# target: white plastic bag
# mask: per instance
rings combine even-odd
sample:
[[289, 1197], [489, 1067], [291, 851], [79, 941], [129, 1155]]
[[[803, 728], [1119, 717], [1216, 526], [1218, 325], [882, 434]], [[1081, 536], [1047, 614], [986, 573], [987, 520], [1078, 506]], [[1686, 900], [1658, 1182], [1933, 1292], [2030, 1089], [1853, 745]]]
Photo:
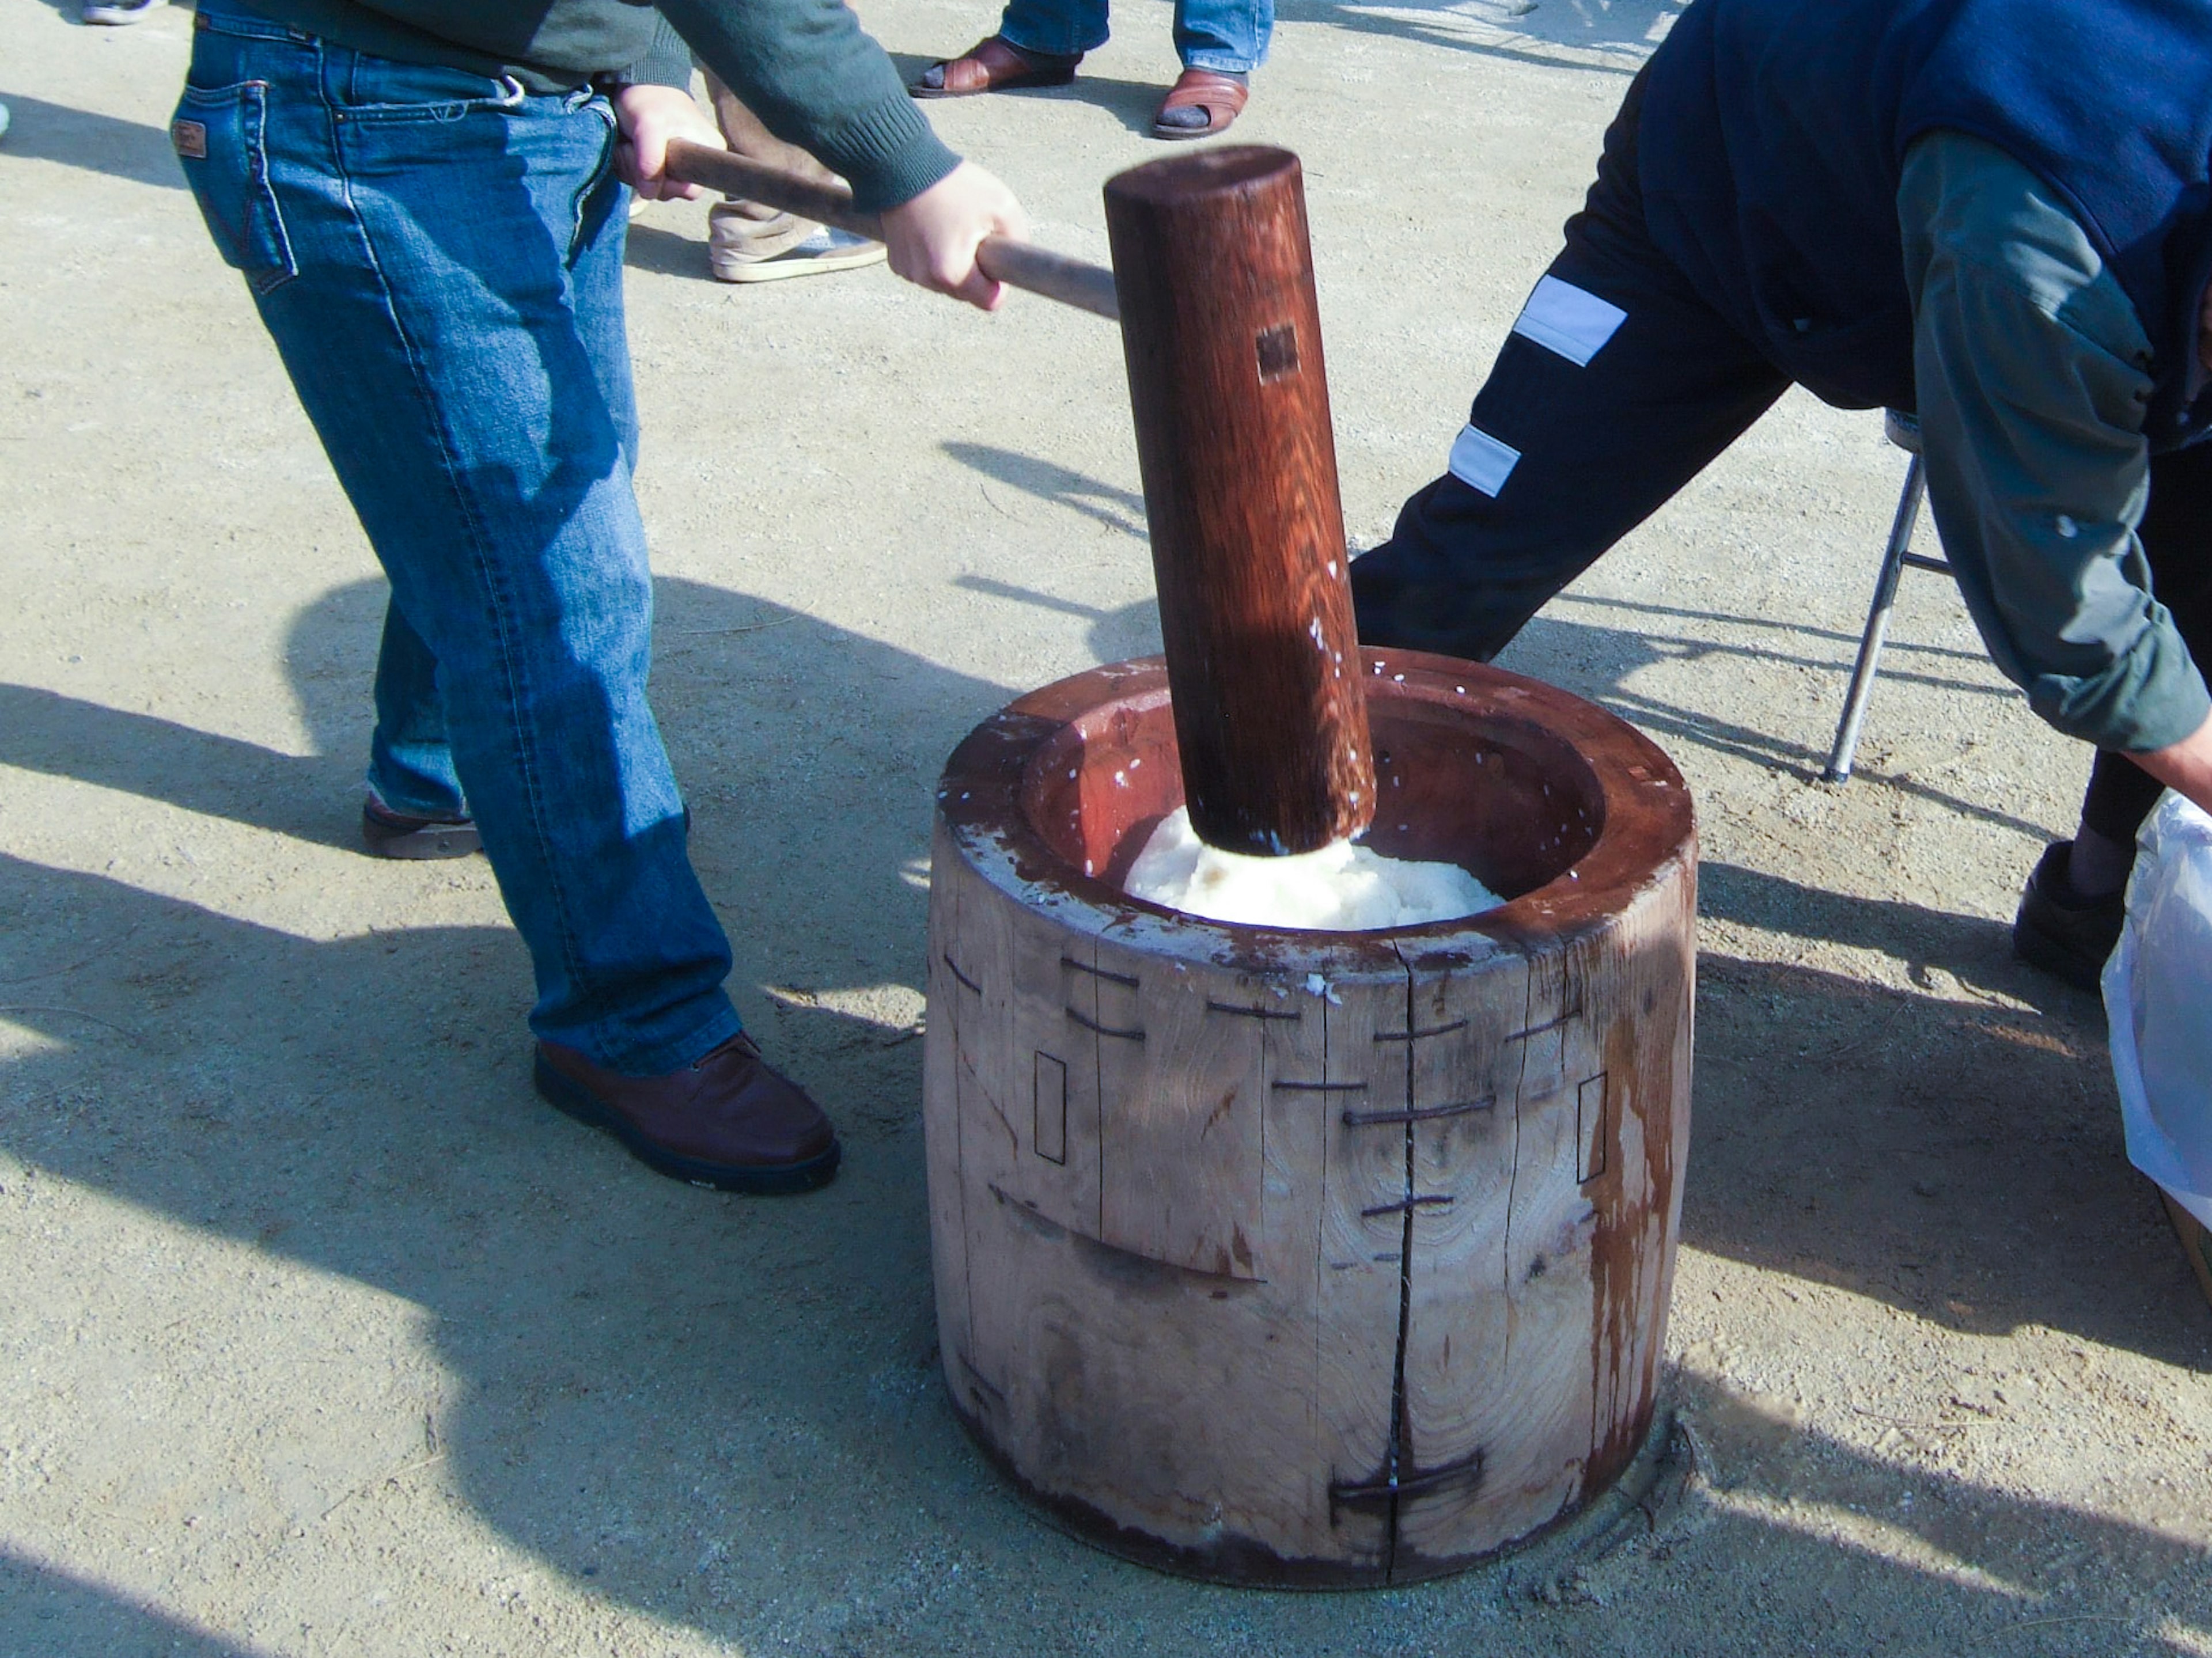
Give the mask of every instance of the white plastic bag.
[[2130, 1161], [2202, 1224], [2212, 1227], [2212, 817], [2170, 790], [2144, 823], [2127, 893], [2124, 929], [2102, 976], [2112, 1056]]

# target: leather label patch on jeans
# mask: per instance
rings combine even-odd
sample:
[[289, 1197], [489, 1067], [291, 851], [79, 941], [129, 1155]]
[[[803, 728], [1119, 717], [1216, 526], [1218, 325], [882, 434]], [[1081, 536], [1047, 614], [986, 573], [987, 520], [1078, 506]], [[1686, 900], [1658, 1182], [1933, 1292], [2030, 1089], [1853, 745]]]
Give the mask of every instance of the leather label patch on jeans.
[[189, 159], [205, 159], [208, 155], [207, 131], [204, 124], [194, 120], [179, 119], [173, 122], [170, 131], [173, 148], [179, 156]]

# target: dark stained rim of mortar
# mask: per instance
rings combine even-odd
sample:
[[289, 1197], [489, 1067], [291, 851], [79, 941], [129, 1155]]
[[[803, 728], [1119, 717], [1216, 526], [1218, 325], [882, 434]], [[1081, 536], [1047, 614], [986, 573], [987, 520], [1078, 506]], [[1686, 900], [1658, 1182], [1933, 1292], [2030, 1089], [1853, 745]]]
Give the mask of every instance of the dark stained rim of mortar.
[[1553, 686], [1497, 668], [1424, 652], [1365, 649], [1364, 683], [1382, 697], [1422, 702], [1494, 724], [1518, 725], [1567, 744], [1596, 776], [1604, 814], [1590, 851], [1553, 880], [1479, 915], [1410, 926], [1349, 933], [1236, 926], [1184, 914], [1130, 896], [1112, 884], [1077, 869], [1051, 847], [1022, 809], [1023, 786], [1030, 758], [1068, 724], [1104, 705], [1161, 692], [1167, 683], [1164, 659], [1152, 656], [1094, 668], [1028, 693], [979, 726], [953, 752], [939, 786], [938, 808], [945, 827], [980, 873], [1030, 900], [1041, 890], [1060, 893], [1085, 912], [1080, 930], [1099, 933], [1144, 917], [1158, 926], [1246, 944], [1265, 958], [1316, 950], [1339, 967], [1371, 951], [1377, 967], [1473, 950], [1551, 945], [1607, 926], [1675, 859], [1695, 857], [1692, 799], [1676, 767], [1655, 743], [1604, 708]]

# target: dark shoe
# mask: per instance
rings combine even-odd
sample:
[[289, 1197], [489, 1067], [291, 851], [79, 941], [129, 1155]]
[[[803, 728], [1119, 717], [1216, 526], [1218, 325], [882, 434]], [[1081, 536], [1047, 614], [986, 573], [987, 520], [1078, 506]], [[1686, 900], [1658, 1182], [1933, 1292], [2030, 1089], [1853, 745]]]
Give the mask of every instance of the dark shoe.
[[376, 857], [404, 859], [433, 859], [465, 857], [481, 850], [481, 837], [471, 818], [428, 818], [396, 811], [372, 796], [363, 805], [362, 836], [368, 853]]
[[908, 89], [912, 96], [927, 99], [971, 95], [988, 92], [1061, 86], [1071, 83], [1082, 54], [1065, 58], [1031, 53], [1013, 46], [994, 33], [957, 58], [932, 64]]
[[2102, 967], [2118, 942], [2124, 917], [2124, 894], [2119, 891], [2101, 898], [2087, 898], [2074, 891], [2066, 871], [2072, 842], [2062, 841], [2048, 847], [2024, 890], [2013, 933], [2015, 953], [2033, 966], [2087, 992], [2100, 993]]
[[1189, 140], [1213, 136], [1226, 130], [1246, 105], [1249, 94], [1246, 76], [1195, 68], [1184, 69], [1160, 106], [1152, 128], [1153, 137], [1169, 140]]
[[754, 1194], [793, 1193], [826, 1185], [838, 1166], [842, 1149], [826, 1114], [801, 1089], [769, 1066], [750, 1038], [739, 1034], [684, 1069], [659, 1078], [629, 1078], [597, 1066], [574, 1049], [547, 1041], [538, 1043], [533, 1078], [539, 1095], [568, 1115], [614, 1134], [632, 1154], [658, 1172], [698, 1185]]

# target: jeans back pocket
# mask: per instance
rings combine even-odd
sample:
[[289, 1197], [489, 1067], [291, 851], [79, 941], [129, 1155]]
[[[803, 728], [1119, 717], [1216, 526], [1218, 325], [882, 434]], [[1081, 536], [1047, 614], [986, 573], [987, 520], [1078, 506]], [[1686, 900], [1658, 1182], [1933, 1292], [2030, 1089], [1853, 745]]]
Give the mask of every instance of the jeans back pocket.
[[265, 294], [298, 272], [293, 252], [270, 179], [264, 138], [268, 82], [252, 81], [213, 89], [186, 84], [171, 125], [172, 143], [218, 250], [227, 264], [241, 271], [256, 294]]

